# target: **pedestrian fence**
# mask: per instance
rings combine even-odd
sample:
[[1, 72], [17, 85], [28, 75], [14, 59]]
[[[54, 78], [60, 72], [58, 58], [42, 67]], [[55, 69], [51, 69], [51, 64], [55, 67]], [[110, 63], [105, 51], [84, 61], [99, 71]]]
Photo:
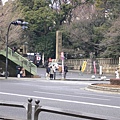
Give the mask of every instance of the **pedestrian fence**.
[[[51, 107], [45, 106], [41, 106], [39, 105], [40, 101], [39, 100], [35, 100], [35, 104], [36, 105], [32, 106], [32, 101], [34, 101], [30, 98], [29, 97], [28, 102], [27, 104], [21, 104], [9, 102], [10, 103], [6, 102], [8, 103], [4, 102], [0, 102], [0, 106], [11, 107], [18, 108], [22, 108], [26, 109], [27, 115], [26, 120], [30, 120], [34, 119], [35, 120], [39, 120], [38, 118], [40, 113], [43, 112], [51, 113], [56, 114], [68, 116], [73, 117], [85, 119], [90, 120], [107, 120], [109, 119], [105, 118], [105, 115], [103, 119], [102, 117], [104, 116], [100, 117], [101, 116], [97, 117], [92, 115], [87, 115], [87, 113], [85, 114], [73, 111], [65, 110], [64, 110], [60, 108]], [[5, 117], [0, 116], [0, 120], [19, 120], [21, 119], [9, 118], [8, 118], [4, 116]], [[32, 118], [32, 108], [34, 108], [34, 115]]]

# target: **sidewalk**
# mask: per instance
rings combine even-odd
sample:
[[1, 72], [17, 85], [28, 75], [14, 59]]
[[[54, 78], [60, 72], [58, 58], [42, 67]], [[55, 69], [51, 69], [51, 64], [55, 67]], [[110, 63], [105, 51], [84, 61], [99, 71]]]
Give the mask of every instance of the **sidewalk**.
[[[79, 70], [69, 70], [69, 71], [66, 76], [66, 79], [64, 80], [75, 81], [80, 81], [78, 80], [83, 81], [98, 81], [105, 80], [103, 81], [107, 80], [107, 81], [111, 79], [111, 78], [115, 78], [116, 77], [112, 74], [108, 74], [102, 75], [102, 76], [98, 74], [94, 75], [95, 74], [86, 73], [78, 74], [80, 73]], [[60, 76], [57, 75], [56, 79], [62, 79], [62, 74], [61, 76], [59, 75]]]
[[[111, 77], [112, 78], [115, 78], [115, 76], [111, 74], [108, 74], [101, 76], [98, 74], [94, 75], [94, 74], [85, 73], [79, 74], [79, 70], [69, 70], [69, 71], [66, 76], [66, 79], [62, 79], [62, 74], [58, 72], [56, 74], [56, 80], [60, 80], [71, 81], [103, 81], [101, 80], [105, 81], [109, 81]], [[27, 77], [23, 78], [12, 77], [8, 77], [8, 79], [12, 79], [10, 80], [15, 79], [32, 79], [43, 80], [47, 80], [45, 76], [45, 74], [41, 74], [40, 77], [36, 78], [25, 78]], [[5, 80], [5, 77], [0, 77], [0, 80]]]

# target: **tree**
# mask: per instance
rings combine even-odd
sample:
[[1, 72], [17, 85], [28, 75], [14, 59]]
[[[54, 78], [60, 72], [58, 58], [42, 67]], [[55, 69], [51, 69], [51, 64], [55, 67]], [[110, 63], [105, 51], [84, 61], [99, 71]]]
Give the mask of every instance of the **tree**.
[[[73, 10], [78, 3], [79, 3], [78, 0], [72, 0], [72, 2], [70, 3], [64, 1], [64, 2], [59, 1], [55, 1], [43, 0], [30, 0], [32, 1], [24, 0], [26, 1], [22, 0], [22, 1], [19, 0], [19, 5], [20, 5], [25, 17], [25, 20], [29, 22], [29, 27], [27, 35], [29, 38], [29, 42], [31, 47], [29, 47], [30, 51], [31, 51], [33, 47], [36, 53], [36, 51], [42, 52], [44, 51], [46, 56], [49, 57], [50, 57], [54, 56], [55, 59], [55, 42], [56, 37], [55, 36], [56, 30], [58, 30], [61, 25], [65, 22], [70, 23], [72, 18], [71, 16], [72, 8]], [[53, 2], [58, 2], [59, 2], [59, 10], [57, 10], [53, 9]], [[46, 49], [46, 42], [47, 44], [47, 52]], [[52, 5], [50, 8], [50, 4]], [[52, 34], [52, 38], [51, 36]], [[49, 51], [48, 49], [49, 47]]]
[[101, 43], [101, 48], [102, 46], [104, 51], [101, 55], [101, 56], [106, 57], [111, 57], [118, 58], [120, 55], [120, 46], [119, 48], [120, 44], [120, 17], [114, 22], [112, 22], [112, 24], [107, 31], [106, 33], [105, 31], [104, 38], [105, 38]]
[[[101, 40], [100, 47], [102, 48], [101, 51], [100, 56], [103, 57], [119, 57], [120, 53], [119, 55], [120, 48], [119, 50], [119, 35], [120, 31], [119, 26], [120, 28], [119, 22], [120, 18], [119, 14], [120, 16], [120, 2], [119, 0], [113, 1], [115, 0], [106, 0], [105, 4], [104, 5], [105, 21], [103, 25], [101, 27], [107, 28], [104, 30], [106, 31], [101, 31], [101, 32], [103, 35], [103, 39]], [[97, 0], [100, 1], [104, 1], [102, 0]]]
[[[70, 45], [72, 50], [73, 49], [76, 52], [81, 53], [81, 51], [83, 51], [82, 53], [84, 53], [84, 57], [89, 57], [89, 54], [92, 52], [98, 53], [95, 55], [100, 56], [98, 55], [100, 50], [99, 45], [101, 39], [103, 38], [102, 33], [100, 33], [100, 28], [98, 27], [96, 27], [96, 20], [85, 20], [83, 21], [76, 22], [72, 24], [71, 25], [66, 27], [66, 26], [63, 28], [63, 32], [67, 38], [66, 38], [68, 42], [67, 43], [69, 43], [69, 47]], [[64, 41], [64, 43], [66, 47], [66, 41], [65, 43]]]
[[[115, 29], [116, 27], [112, 25], [116, 24], [115, 21], [120, 21], [115, 18], [118, 18], [119, 14], [119, 5], [116, 5], [120, 2], [117, 0], [116, 2], [112, 0], [95, 0], [97, 1], [93, 4], [96, 6], [96, 10], [95, 13], [92, 14], [92, 17], [86, 20], [85, 18], [82, 20], [78, 20], [78, 22], [74, 21], [69, 25], [65, 28], [66, 27], [63, 27], [63, 31], [65, 36], [64, 41], [65, 45], [67, 45], [68, 44], [72, 46], [68, 48], [70, 48], [76, 52], [81, 52], [81, 50], [82, 50], [86, 58], [87, 57], [90, 55], [87, 53], [94, 52], [96, 56], [97, 57], [115, 57], [119, 56], [119, 44], [118, 39], [119, 41], [119, 34], [115, 34], [114, 33], [119, 33], [119, 26], [118, 29]], [[117, 45], [115, 49], [112, 45], [111, 47], [111, 43], [113, 44], [113, 40], [115, 44], [116, 41], [118, 43]], [[109, 34], [110, 30], [112, 32]], [[112, 41], [112, 42], [110, 42], [110, 38]], [[112, 33], [113, 35], [114, 34], [114, 38], [113, 37]], [[92, 1], [87, 1], [90, 2]], [[114, 30], [114, 32], [113, 31], [111, 30]], [[106, 11], [107, 9], [107, 13]], [[117, 23], [118, 25], [118, 22]]]
[[[118, 57], [119, 55], [119, 29], [120, 1], [118, 0], [95, 0], [97, 1], [91, 0], [85, 0], [81, 2], [81, 0], [17, 0], [17, 2], [13, 2], [13, 6], [15, 6], [10, 9], [14, 11], [13, 15], [9, 16], [9, 17], [12, 22], [14, 16], [18, 17], [19, 16], [29, 22], [29, 27], [26, 32], [22, 33], [18, 38], [22, 40], [27, 40], [29, 44], [29, 51], [34, 52], [45, 52], [46, 59], [48, 57], [55, 57], [55, 36], [56, 30], [60, 30], [60, 28], [63, 32], [63, 38], [64, 48], [69, 48], [69, 51], [73, 51], [77, 54], [81, 53], [85, 55], [85, 57], [89, 57], [89, 53], [91, 52], [95, 52], [96, 57]], [[16, 35], [12, 34], [9, 38], [13, 40]], [[113, 43], [116, 47], [114, 49]], [[12, 29], [11, 32], [15, 32]], [[19, 12], [17, 13], [15, 15], [15, 12]], [[13, 44], [12, 41], [11, 44]], [[57, 7], [55, 6], [58, 5]], [[20, 13], [19, 15], [17, 14]]]
[[[53, 32], [55, 33], [55, 20], [56, 20], [55, 11], [52, 10], [49, 6], [49, 2], [47, 2], [44, 0], [34, 0], [30, 1], [34, 4], [31, 5], [29, 1], [25, 0], [27, 1], [19, 1], [21, 6], [21, 8], [23, 11], [24, 17], [25, 15], [25, 20], [29, 22], [29, 26], [28, 30], [27, 35], [29, 39], [29, 51], [34, 52], [40, 52], [40, 53], [44, 52], [46, 57], [55, 57], [54, 53], [55, 53], [54, 49], [55, 45], [55, 34]], [[25, 4], [23, 3], [26, 2]], [[54, 36], [53, 38], [53, 34]]]

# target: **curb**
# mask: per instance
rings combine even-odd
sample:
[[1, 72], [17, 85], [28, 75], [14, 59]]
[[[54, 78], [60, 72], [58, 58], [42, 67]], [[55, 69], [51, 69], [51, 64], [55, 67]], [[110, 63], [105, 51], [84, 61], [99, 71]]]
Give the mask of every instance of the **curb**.
[[[81, 79], [73, 78], [69, 78], [71, 79], [68, 78], [64, 80], [67, 81], [110, 81], [110, 79], [104, 79], [106, 80], [101, 79], [97, 78], [99, 79], [95, 78], [97, 79], [85, 78], [79, 78]], [[57, 79], [56, 78], [56, 80], [57, 80]], [[60, 80], [60, 79], [59, 78], [59, 80]]]
[[[56, 78], [55, 80], [59, 80], [68, 81], [110, 81], [110, 79], [106, 79], [94, 78], [95, 79], [89, 78], [68, 78], [64, 79], [60, 78]], [[32, 80], [30, 79], [38, 79], [36, 80], [40, 79], [39, 80], [45, 79], [43, 80], [48, 80], [45, 78], [41, 78], [43, 77], [37, 78], [26, 78], [28, 77], [23, 78], [11, 77], [7, 77], [9, 78], [5, 79], [5, 77], [0, 77], [0, 80], [12, 80], [12, 79], [15, 80], [15, 79], [18, 80], [22, 79], [21, 80], [28, 79]]]
[[112, 92], [116, 93], [120, 93], [120, 88], [107, 87], [105, 87], [94, 85], [88, 85], [87, 89], [88, 88], [89, 89], [101, 91]]

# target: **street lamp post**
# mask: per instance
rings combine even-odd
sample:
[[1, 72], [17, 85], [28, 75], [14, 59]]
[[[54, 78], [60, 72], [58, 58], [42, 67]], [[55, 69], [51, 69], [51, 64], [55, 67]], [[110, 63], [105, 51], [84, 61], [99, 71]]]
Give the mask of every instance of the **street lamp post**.
[[9, 31], [12, 24], [14, 25], [18, 25], [22, 26], [23, 29], [27, 28], [26, 24], [27, 26], [28, 24], [29, 23], [22, 20], [23, 19], [18, 19], [18, 20], [11, 22], [8, 27], [6, 37], [6, 68], [5, 75], [5, 79], [7, 79], [8, 75], [8, 43]]

